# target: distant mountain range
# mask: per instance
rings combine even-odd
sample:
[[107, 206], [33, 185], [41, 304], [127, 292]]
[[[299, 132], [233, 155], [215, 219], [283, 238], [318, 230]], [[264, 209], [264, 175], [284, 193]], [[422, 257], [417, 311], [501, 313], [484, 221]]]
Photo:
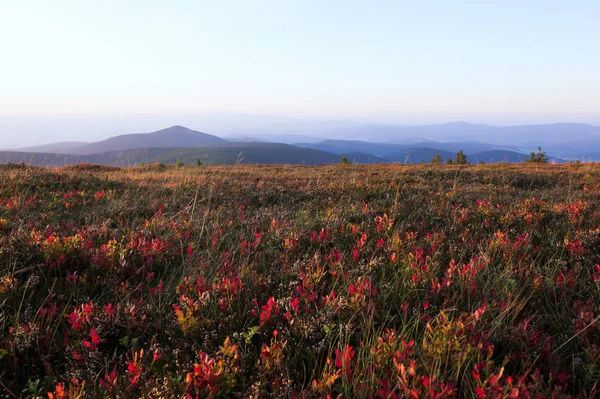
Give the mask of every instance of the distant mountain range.
[[515, 126], [494, 126], [461, 122], [452, 122], [443, 124], [412, 126], [367, 124], [346, 128], [338, 128], [331, 132], [330, 137], [347, 136], [345, 138], [360, 137], [364, 140], [373, 142], [404, 143], [423, 141], [467, 141], [484, 142], [499, 145], [521, 145], [525, 143], [535, 143], [535, 145], [547, 145], [568, 142], [569, 139], [600, 141], [600, 127], [586, 124], [570, 123], [543, 124]]
[[[436, 155], [440, 155], [444, 161], [460, 150], [466, 153], [471, 163], [486, 162], [522, 162], [529, 157], [528, 151], [542, 145], [553, 162], [562, 162], [571, 157], [587, 160], [600, 160], [600, 133], [600, 128], [591, 125], [565, 124], [498, 127], [457, 122], [439, 125], [417, 126], [371, 125], [332, 127], [334, 131], [344, 130], [346, 136], [353, 129], [372, 140], [327, 139], [316, 142], [289, 144], [259, 141], [243, 135], [227, 140], [218, 136], [189, 129], [182, 126], [174, 126], [154, 132], [121, 135], [93, 143], [77, 142], [55, 143], [9, 151], [0, 151], [0, 163], [25, 163], [38, 165], [57, 166], [84, 162], [120, 166], [159, 162], [174, 163], [178, 160], [191, 164], [200, 161], [206, 164], [261, 163], [300, 164], [328, 164], [340, 162], [341, 157], [346, 157], [351, 162], [364, 164], [373, 163], [429, 163]], [[585, 141], [585, 151], [581, 151], [581, 141], [577, 147], [577, 137]], [[379, 143], [373, 138], [388, 139]], [[571, 145], [560, 142], [569, 139]]]
[[460, 150], [466, 153], [471, 153], [502, 149], [506, 149], [516, 151], [516, 149], [509, 146], [502, 146], [491, 144], [476, 142], [434, 142], [430, 141], [405, 144], [398, 144], [374, 142], [369, 142], [354, 140], [325, 140], [315, 143], [300, 143], [295, 145], [305, 148], [309, 148], [341, 154], [348, 152], [364, 152], [374, 154], [389, 159], [390, 156], [399, 152], [411, 149], [427, 148], [444, 151], [449, 151], [454, 153]]
[[[430, 163], [438, 154], [445, 163], [448, 159], [454, 160], [456, 152], [435, 149], [433, 148], [410, 148], [391, 154], [387, 155], [385, 159], [395, 163], [409, 164]], [[515, 163], [520, 163], [526, 161], [530, 155], [507, 150], [490, 150], [467, 154], [467, 159], [470, 163], [474, 164], [482, 162], [487, 163], [496, 163], [500, 162]], [[558, 163], [564, 162], [564, 160], [553, 158], [549, 158], [549, 162]]]

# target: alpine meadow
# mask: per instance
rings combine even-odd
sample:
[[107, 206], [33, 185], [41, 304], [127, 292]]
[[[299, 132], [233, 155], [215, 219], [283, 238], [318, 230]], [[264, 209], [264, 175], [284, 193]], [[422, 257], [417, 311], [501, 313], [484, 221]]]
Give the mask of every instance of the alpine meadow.
[[600, 0], [490, 0], [484, 1], [320, 0], [143, 0], [0, 0], [0, 399], [600, 399]]
[[265, 397], [488, 398], [595, 397], [599, 394], [600, 329], [598, 304], [600, 300], [600, 166], [589, 164], [550, 165], [533, 163], [517, 165], [393, 165], [164, 167], [155, 165], [127, 168], [81, 165], [52, 169], [12, 165], [0, 171], [0, 311], [0, 383], [6, 395], [57, 398], [110, 397]]

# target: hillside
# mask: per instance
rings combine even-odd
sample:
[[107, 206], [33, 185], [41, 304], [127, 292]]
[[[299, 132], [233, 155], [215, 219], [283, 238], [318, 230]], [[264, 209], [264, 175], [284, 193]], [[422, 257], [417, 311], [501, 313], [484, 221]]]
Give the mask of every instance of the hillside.
[[199, 160], [206, 164], [214, 165], [244, 163], [249, 164], [335, 164], [340, 162], [341, 157], [347, 157], [351, 163], [370, 164], [384, 163], [388, 161], [372, 155], [359, 153], [335, 154], [316, 150], [301, 148], [285, 144], [267, 143], [228, 143], [209, 147], [159, 148], [140, 148], [85, 155], [67, 154], [30, 153], [11, 151], [0, 152], [0, 163], [22, 163], [41, 166], [57, 166], [86, 163], [116, 166], [128, 166], [153, 163], [173, 164], [178, 160], [182, 161], [187, 164], [194, 164]]
[[[366, 164], [398, 163], [405, 164], [429, 163], [438, 153], [444, 162], [448, 159], [454, 159], [456, 153], [432, 148], [410, 148], [386, 155], [385, 158], [361, 152], [334, 153], [284, 144], [272, 143], [237, 143], [216, 144], [210, 147], [156, 148], [140, 148], [117, 151], [111, 151], [98, 154], [69, 154], [39, 153], [15, 151], [0, 151], [0, 163], [22, 163], [41, 166], [56, 166], [87, 163], [116, 166], [128, 166], [153, 163], [173, 164], [179, 160], [187, 164], [194, 164], [199, 160], [206, 164], [214, 165], [244, 163], [249, 164], [305, 164], [310, 165], [339, 163], [342, 157], [346, 157], [351, 163]], [[470, 163], [479, 163], [480, 159], [487, 163], [501, 162], [520, 163], [528, 159], [530, 155], [506, 150], [494, 150], [466, 155]], [[550, 157], [549, 162], [561, 163], [565, 161]], [[593, 159], [592, 153], [588, 159]]]
[[500, 146], [493, 144], [479, 142], [459, 141], [455, 142], [441, 141], [421, 141], [402, 144], [397, 144], [382, 142], [369, 142], [357, 140], [325, 140], [315, 143], [299, 143], [295, 145], [305, 148], [311, 148], [340, 154], [355, 151], [373, 154], [386, 158], [391, 154], [398, 153], [405, 150], [417, 148], [428, 148], [452, 152], [456, 152], [460, 150], [466, 153], [473, 153], [494, 150], [505, 149], [509, 146]]
[[59, 142], [29, 147], [20, 148], [12, 151], [17, 151], [33, 153], [57, 153], [55, 154], [68, 153], [72, 150], [91, 144], [87, 142]]
[[[285, 144], [269, 143], [232, 143], [225, 145], [221, 145], [213, 147], [187, 148], [177, 148], [169, 149], [155, 148], [139, 149], [94, 155], [90, 157], [90, 162], [114, 165], [127, 165], [158, 162], [170, 164], [180, 160], [187, 164], [194, 164], [198, 159], [204, 163], [213, 165], [242, 163], [249, 164], [332, 164], [339, 163], [342, 155], [334, 154], [322, 151], [301, 148]], [[384, 161], [374, 156], [363, 154], [349, 154], [347, 158], [358, 163], [383, 163]]]
[[196, 131], [180, 126], [172, 126], [172, 127], [149, 133], [128, 134], [112, 137], [108, 139], [79, 147], [69, 149], [68, 153], [81, 155], [98, 154], [107, 152], [120, 151], [131, 149], [155, 147], [154, 148], [200, 147], [211, 146], [228, 143], [228, 141], [216, 136]]
[[[0, 164], [18, 164], [23, 163], [29, 165], [51, 167], [67, 165], [95, 161], [101, 159], [93, 159], [87, 156], [67, 154], [45, 153], [13, 151], [0, 151]], [[105, 162], [95, 162], [93, 163], [105, 164]]]

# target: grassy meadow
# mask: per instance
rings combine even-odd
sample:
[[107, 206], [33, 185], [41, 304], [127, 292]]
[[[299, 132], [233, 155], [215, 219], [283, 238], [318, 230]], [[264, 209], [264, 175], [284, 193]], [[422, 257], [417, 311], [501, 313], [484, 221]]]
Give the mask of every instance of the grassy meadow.
[[9, 165], [0, 167], [0, 397], [99, 398], [293, 397], [298, 398], [538, 398], [599, 397], [600, 388], [600, 164], [555, 165], [404, 165], [264, 166], [257, 165], [114, 168], [86, 165], [54, 169]]

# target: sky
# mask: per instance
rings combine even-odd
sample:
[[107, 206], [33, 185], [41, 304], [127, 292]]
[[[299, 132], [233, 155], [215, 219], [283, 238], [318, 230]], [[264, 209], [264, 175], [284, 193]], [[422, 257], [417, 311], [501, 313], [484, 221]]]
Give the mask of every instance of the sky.
[[[40, 124], [50, 132], [70, 124], [79, 127], [68, 136], [85, 136], [86, 124], [99, 135], [104, 125], [114, 129], [122, 118], [177, 119], [178, 115], [240, 114], [395, 123], [422, 123], [459, 120], [500, 124], [568, 121], [600, 124], [600, 0], [424, 0], [420, 1], [256, 0], [237, 1], [71, 0], [0, 0], [0, 135], [27, 134]], [[136, 127], [127, 123], [122, 129]]]

